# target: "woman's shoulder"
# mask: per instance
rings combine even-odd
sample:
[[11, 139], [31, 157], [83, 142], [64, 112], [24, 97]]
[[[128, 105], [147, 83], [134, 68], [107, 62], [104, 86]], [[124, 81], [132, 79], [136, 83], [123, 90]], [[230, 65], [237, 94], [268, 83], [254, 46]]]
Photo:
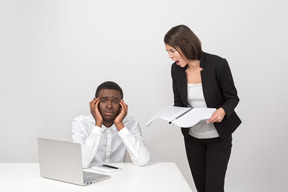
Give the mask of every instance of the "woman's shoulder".
[[202, 56], [208, 60], [219, 61], [226, 61], [226, 59], [218, 55], [205, 52], [204, 53], [203, 51]]
[[201, 57], [202, 67], [204, 67], [205, 68], [209, 66], [209, 67], [218, 68], [223, 68], [223, 67], [225, 68], [228, 64], [227, 60], [224, 58], [214, 54], [208, 53], [203, 52], [202, 59]]

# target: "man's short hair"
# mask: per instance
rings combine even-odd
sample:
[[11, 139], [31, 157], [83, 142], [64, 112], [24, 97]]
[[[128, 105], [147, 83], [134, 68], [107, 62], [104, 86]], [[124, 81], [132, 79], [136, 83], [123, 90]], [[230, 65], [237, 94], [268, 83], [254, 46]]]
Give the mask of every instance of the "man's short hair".
[[121, 95], [121, 99], [123, 99], [123, 92], [120, 86], [116, 83], [112, 81], [107, 81], [105, 82], [104, 82], [97, 87], [95, 95], [95, 98], [97, 98], [101, 89], [110, 89], [114, 90], [119, 91]]

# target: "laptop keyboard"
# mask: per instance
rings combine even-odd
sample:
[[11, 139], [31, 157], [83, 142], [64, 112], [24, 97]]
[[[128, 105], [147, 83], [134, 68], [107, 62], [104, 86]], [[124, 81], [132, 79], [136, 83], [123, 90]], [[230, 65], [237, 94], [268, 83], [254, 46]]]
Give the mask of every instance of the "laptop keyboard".
[[96, 180], [97, 180], [97, 174], [89, 172], [87, 172], [83, 171], [83, 179], [84, 183], [88, 183], [93, 182]]

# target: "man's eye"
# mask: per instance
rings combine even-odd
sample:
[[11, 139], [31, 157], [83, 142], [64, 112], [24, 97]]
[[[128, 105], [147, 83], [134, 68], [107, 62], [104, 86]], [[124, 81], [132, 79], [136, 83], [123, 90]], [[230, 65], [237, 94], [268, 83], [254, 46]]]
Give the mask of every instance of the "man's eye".
[[120, 101], [118, 100], [114, 100], [113, 103], [115, 104], [119, 104]]
[[106, 103], [108, 101], [104, 99], [103, 99], [99, 101], [102, 103]]

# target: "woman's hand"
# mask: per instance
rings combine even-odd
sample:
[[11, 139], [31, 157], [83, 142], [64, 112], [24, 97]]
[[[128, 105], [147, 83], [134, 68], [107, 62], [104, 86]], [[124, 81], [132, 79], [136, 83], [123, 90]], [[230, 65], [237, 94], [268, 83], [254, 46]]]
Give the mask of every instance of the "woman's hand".
[[207, 123], [213, 123], [217, 122], [220, 123], [223, 119], [226, 114], [224, 109], [222, 108], [217, 109], [212, 115], [211, 118], [207, 120]]

